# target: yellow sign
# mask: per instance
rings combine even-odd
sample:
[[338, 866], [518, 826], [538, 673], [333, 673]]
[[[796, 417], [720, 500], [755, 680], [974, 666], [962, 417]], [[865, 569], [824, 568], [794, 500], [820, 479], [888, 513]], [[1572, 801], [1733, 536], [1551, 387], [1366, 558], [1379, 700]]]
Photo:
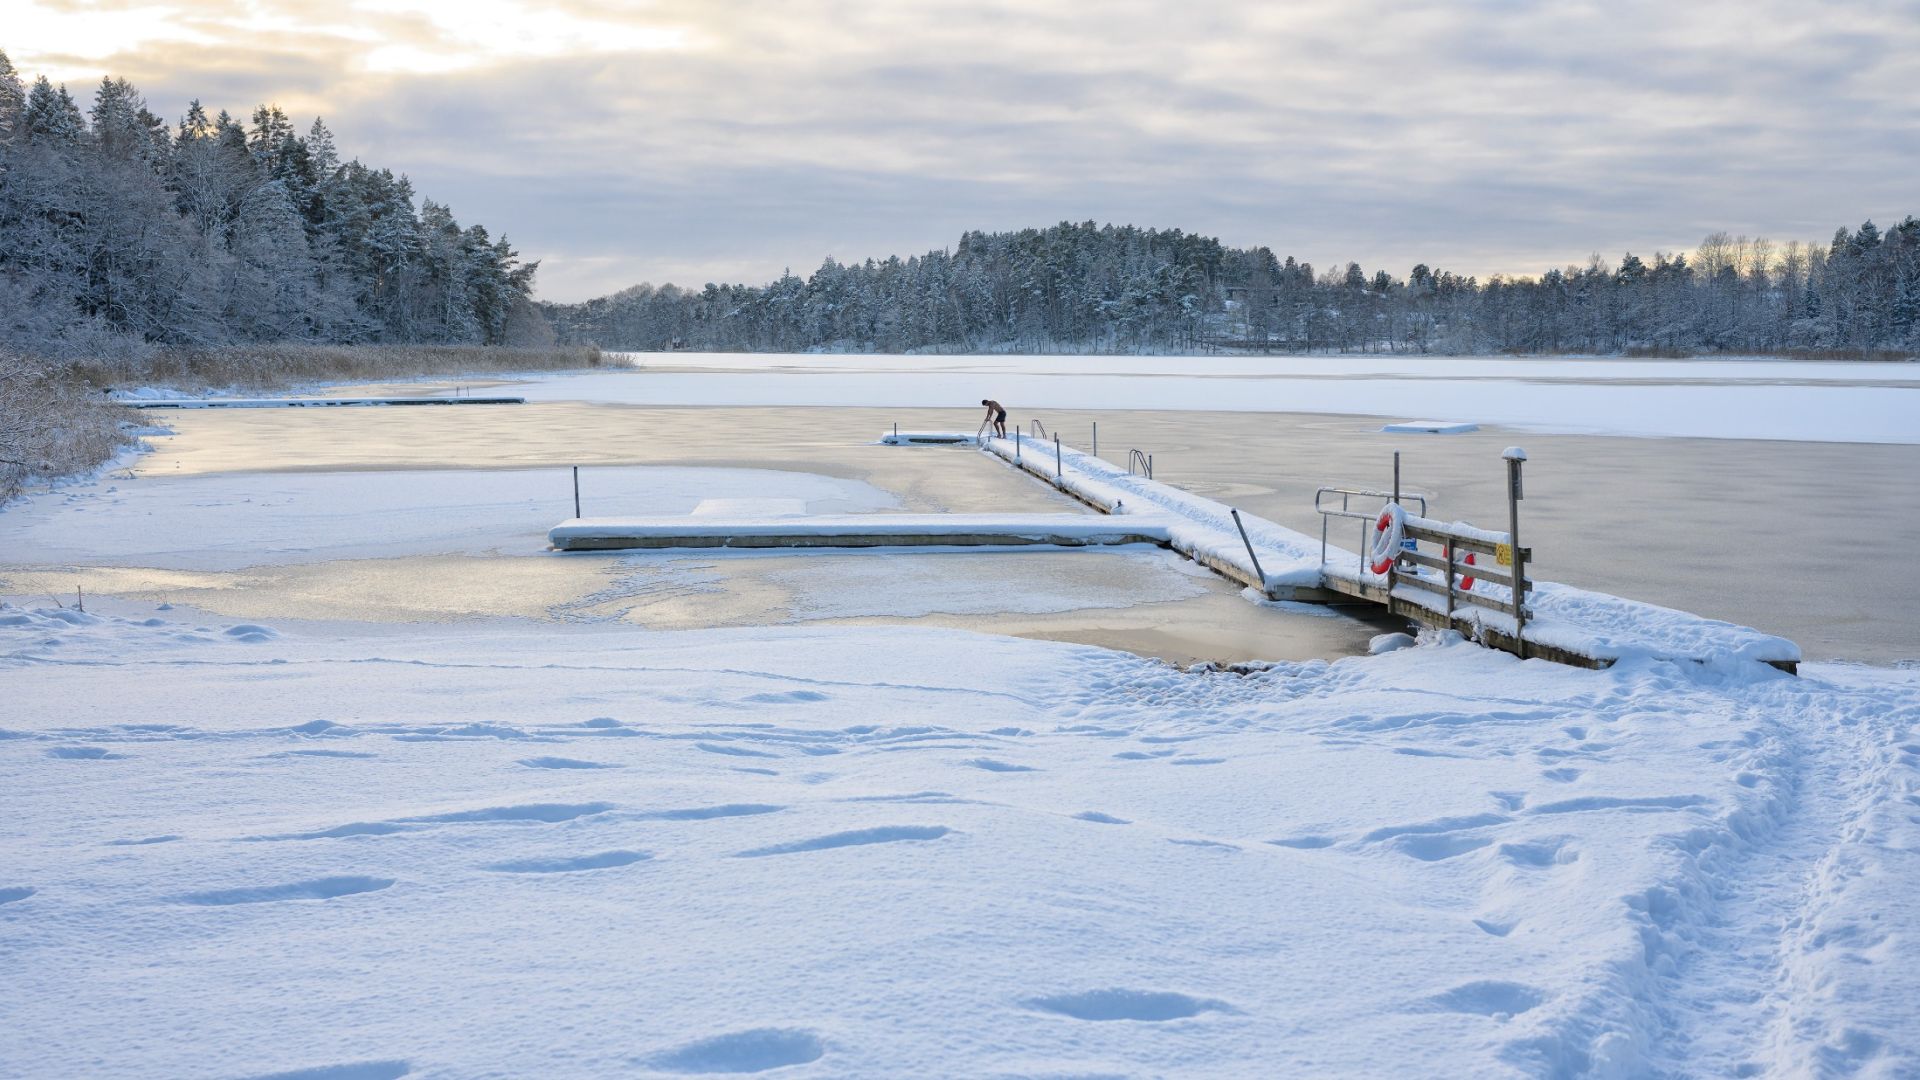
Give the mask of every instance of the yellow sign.
[[1498, 566], [1509, 567], [1513, 565], [1513, 547], [1508, 544], [1497, 544], [1496, 549], [1496, 559]]

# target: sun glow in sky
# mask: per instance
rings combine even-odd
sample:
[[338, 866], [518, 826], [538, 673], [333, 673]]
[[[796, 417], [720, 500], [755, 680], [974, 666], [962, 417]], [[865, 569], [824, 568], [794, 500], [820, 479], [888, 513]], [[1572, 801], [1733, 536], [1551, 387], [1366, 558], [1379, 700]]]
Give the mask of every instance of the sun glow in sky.
[[1401, 275], [1417, 260], [1483, 276], [1690, 246], [1710, 230], [1816, 240], [1840, 225], [1920, 211], [1912, 178], [1920, 169], [1920, 7], [1911, 0], [1701, 0], [1697, 2], [1290, 0], [1284, 3], [1037, 0], [551, 0], [0, 0], [0, 45], [29, 79], [43, 73], [85, 97], [102, 74], [126, 75], [170, 119], [193, 99], [243, 115], [263, 101], [286, 107], [301, 128], [323, 113], [345, 152], [411, 175], [420, 190], [542, 259], [541, 295], [574, 300], [646, 281], [768, 280], [783, 269], [950, 246], [961, 232], [1093, 219], [1188, 229], [1329, 265], [1351, 259]]

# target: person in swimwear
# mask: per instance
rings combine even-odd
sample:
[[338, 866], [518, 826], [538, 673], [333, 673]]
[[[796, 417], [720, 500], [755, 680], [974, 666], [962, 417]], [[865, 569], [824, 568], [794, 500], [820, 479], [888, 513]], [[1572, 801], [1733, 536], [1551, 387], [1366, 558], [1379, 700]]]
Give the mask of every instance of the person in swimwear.
[[996, 401], [991, 399], [982, 399], [981, 404], [987, 408], [987, 421], [991, 422], [996, 437], [1005, 438], [1006, 434], [1005, 424], [1007, 417], [1006, 409]]

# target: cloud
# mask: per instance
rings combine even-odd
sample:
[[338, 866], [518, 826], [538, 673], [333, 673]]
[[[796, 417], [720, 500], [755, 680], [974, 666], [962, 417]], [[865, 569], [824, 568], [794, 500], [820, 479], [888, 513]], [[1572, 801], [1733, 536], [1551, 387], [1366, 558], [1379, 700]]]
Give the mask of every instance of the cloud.
[[1601, 253], [1683, 248], [1713, 229], [1790, 238], [1826, 237], [1837, 223], [1909, 213], [1920, 150], [1920, 21], [1911, 2], [1856, 0], [1811, 6], [1784, 0], [1414, 3], [1379, 0], [1297, 0], [1287, 3], [922, 0], [913, 4], [795, 0], [776, 5], [695, 0], [409, 0], [102, 3], [82, 0], [12, 0], [6, 47], [20, 68], [88, 83], [107, 70], [130, 77], [170, 116], [193, 97], [243, 114], [260, 100], [327, 117], [347, 152], [412, 175], [420, 189], [543, 260], [542, 294], [572, 300], [642, 281], [766, 280], [788, 266], [804, 274], [828, 254], [848, 261], [950, 245], [964, 228], [1010, 228], [1092, 218], [1185, 228], [1331, 265], [1351, 259], [1400, 273], [1419, 260], [1469, 273], [1534, 272]]

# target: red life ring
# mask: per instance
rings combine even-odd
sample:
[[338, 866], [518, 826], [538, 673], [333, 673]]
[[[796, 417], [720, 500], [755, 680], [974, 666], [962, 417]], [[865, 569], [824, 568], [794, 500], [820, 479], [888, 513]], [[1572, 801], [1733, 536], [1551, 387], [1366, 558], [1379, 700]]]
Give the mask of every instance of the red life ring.
[[1373, 574], [1380, 575], [1386, 574], [1399, 557], [1404, 529], [1404, 511], [1398, 504], [1388, 503], [1377, 520], [1369, 554], [1371, 560], [1369, 568]]
[[[1463, 591], [1472, 591], [1476, 579], [1470, 576], [1463, 576], [1460, 582], [1460, 586]], [[1474, 553], [1470, 552], [1465, 555], [1463, 560], [1463, 564], [1468, 566], [1475, 565], [1475, 558]]]

